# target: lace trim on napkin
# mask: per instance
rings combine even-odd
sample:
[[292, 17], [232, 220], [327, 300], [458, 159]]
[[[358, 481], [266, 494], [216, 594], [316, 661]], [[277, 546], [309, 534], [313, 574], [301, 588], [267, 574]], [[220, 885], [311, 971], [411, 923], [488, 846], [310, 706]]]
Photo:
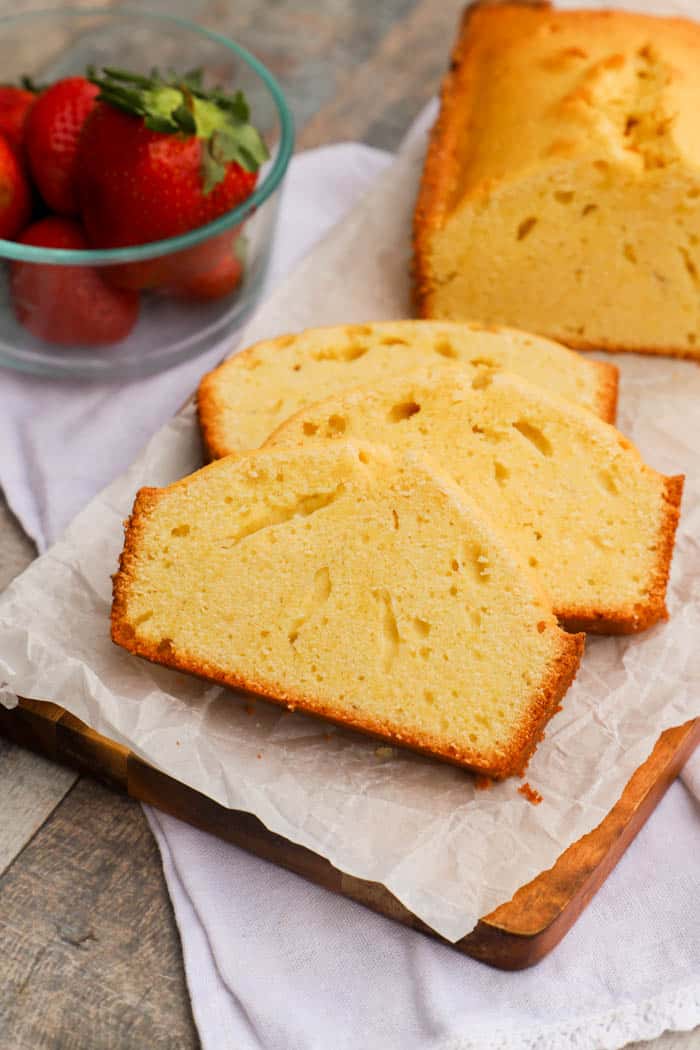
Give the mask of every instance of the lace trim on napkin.
[[628, 1003], [606, 1013], [544, 1027], [539, 1025], [528, 1032], [509, 1027], [474, 1029], [467, 1035], [453, 1038], [441, 1046], [440, 1050], [618, 1050], [631, 1042], [655, 1039], [667, 1031], [690, 1031], [700, 1024], [700, 981], [662, 993], [639, 1003]]

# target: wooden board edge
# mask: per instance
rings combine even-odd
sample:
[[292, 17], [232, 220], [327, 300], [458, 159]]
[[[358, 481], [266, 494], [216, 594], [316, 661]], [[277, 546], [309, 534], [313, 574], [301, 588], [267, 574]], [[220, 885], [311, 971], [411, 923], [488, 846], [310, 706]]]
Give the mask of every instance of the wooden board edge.
[[[695, 747], [700, 741], [700, 718], [663, 733], [648, 760], [634, 773], [620, 799], [600, 825], [566, 850], [551, 868], [520, 889], [511, 900], [481, 920], [470, 934], [454, 944], [443, 939], [412, 913], [383, 885], [347, 875], [322, 857], [269, 831], [254, 815], [228, 810], [178, 782], [173, 793], [173, 780], [132, 756], [129, 761], [129, 793], [180, 819], [342, 895], [498, 969], [516, 970], [530, 967], [549, 954], [575, 922], [655, 808]], [[539, 898], [547, 904], [544, 912], [541, 905], [532, 922], [532, 910]], [[586, 861], [581, 865], [580, 850]]]
[[0, 732], [14, 742], [30, 750], [36, 751], [53, 760], [57, 760], [56, 749], [56, 723], [66, 713], [63, 708], [52, 703], [21, 699], [17, 707], [9, 709], [0, 704]]
[[118, 744], [91, 729], [84, 723], [58, 705], [52, 703], [21, 698], [17, 707], [8, 709], [0, 705], [0, 733], [19, 745], [40, 753], [52, 760], [63, 764], [126, 791], [127, 787], [127, 761], [129, 749]]
[[557, 945], [593, 897], [648, 819], [700, 741], [700, 719], [695, 719], [661, 734], [650, 756], [633, 774], [615, 806], [599, 825], [568, 848], [552, 867], [518, 890], [511, 900], [484, 918], [460, 946], [466, 952], [500, 968], [517, 969], [528, 967], [539, 961]]
[[252, 814], [228, 809], [138, 759], [131, 751], [105, 738], [56, 705], [24, 700], [11, 712], [0, 707], [0, 730], [18, 743], [97, 778], [141, 801], [297, 874], [496, 968], [514, 970], [530, 967], [546, 956], [568, 931], [632, 841], [700, 741], [700, 718], [662, 733], [650, 757], [634, 772], [616, 805], [597, 827], [565, 851], [553, 866], [517, 891], [511, 900], [481, 919], [473, 931], [455, 944], [444, 940], [413, 914], [383, 885], [348, 875], [312, 851], [271, 832]]

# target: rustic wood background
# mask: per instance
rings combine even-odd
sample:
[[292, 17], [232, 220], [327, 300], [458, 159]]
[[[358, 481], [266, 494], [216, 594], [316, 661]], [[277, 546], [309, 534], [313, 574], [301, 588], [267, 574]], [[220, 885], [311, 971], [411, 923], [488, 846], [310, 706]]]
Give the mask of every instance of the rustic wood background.
[[[0, 1050], [194, 1050], [199, 1045], [190, 1012], [177, 931], [162, 876], [158, 852], [138, 805], [92, 781], [0, 739]], [[348, 4], [347, 0], [236, 0], [150, 0], [144, 7], [177, 13], [238, 38], [269, 65], [284, 86], [296, 118], [299, 150], [338, 140], [357, 140], [388, 149], [395, 148], [415, 114], [437, 88], [461, 6], [461, 0], [386, 0]], [[0, 591], [35, 557], [35, 550], [0, 496]], [[666, 1035], [650, 1043], [636, 1044], [638, 1050], [689, 1050], [700, 1045], [700, 1032]], [[32, 3], [0, 0], [0, 15], [34, 7], [60, 6], [53, 0]], [[74, 5], [91, 6], [94, 1], [73, 0]]]

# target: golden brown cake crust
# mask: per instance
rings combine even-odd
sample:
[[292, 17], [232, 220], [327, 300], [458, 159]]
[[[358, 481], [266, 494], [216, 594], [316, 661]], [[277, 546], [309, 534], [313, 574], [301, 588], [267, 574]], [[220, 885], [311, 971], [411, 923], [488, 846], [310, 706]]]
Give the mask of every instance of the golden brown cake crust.
[[600, 379], [597, 408], [601, 418], [612, 424], [616, 422], [619, 384], [619, 371], [617, 367], [607, 362], [595, 362], [598, 368]]
[[[461, 111], [464, 104], [465, 86], [468, 82], [470, 54], [474, 47], [474, 41], [470, 31], [472, 19], [482, 8], [494, 5], [477, 1], [466, 6], [461, 16], [448, 70], [441, 84], [439, 116], [431, 131], [414, 214], [413, 227], [413, 261], [412, 265], [413, 297], [418, 316], [427, 319], [433, 316], [431, 308], [432, 275], [429, 262], [430, 254], [430, 240], [433, 230], [439, 229], [447, 209], [447, 203], [459, 177], [459, 164], [458, 153], [460, 136], [467, 121]], [[533, 5], [550, 8], [549, 2]]]
[[[221, 435], [219, 425], [221, 414], [217, 391], [217, 368], [204, 376], [200, 382], [196, 396], [196, 405], [199, 425], [204, 445], [207, 461], [216, 460], [226, 455], [230, 452], [225, 443], [225, 435]], [[226, 362], [218, 367], [224, 367]], [[242, 352], [247, 353], [251, 348]]]
[[334, 723], [443, 760], [455, 765], [498, 779], [521, 773], [544, 735], [544, 728], [574, 680], [583, 654], [585, 634], [562, 634], [560, 652], [554, 660], [551, 675], [536, 688], [527, 716], [521, 720], [508, 751], [502, 753], [497, 762], [490, 761], [477, 750], [460, 749], [428, 734], [397, 732], [381, 721], [365, 716], [354, 716], [325, 699], [293, 692], [273, 682], [229, 674], [189, 654], [162, 643], [157, 645], [139, 636], [137, 630], [129, 621], [127, 611], [129, 590], [138, 558], [138, 550], [146, 519], [161, 497], [162, 490], [144, 487], [137, 494], [132, 513], [125, 523], [125, 540], [117, 572], [113, 577], [113, 601], [111, 615], [111, 637], [113, 642], [126, 650], [147, 660], [249, 693], [293, 710], [297, 709], [323, 718]]
[[111, 639], [128, 650], [134, 651], [129, 643], [133, 641], [135, 634], [134, 629], [128, 622], [127, 614], [128, 588], [136, 558], [136, 550], [146, 515], [158, 502], [159, 492], [157, 488], [144, 487], [138, 491], [130, 517], [124, 521], [125, 539], [124, 546], [120, 555], [118, 571], [112, 576], [113, 589], [113, 598], [111, 610]]

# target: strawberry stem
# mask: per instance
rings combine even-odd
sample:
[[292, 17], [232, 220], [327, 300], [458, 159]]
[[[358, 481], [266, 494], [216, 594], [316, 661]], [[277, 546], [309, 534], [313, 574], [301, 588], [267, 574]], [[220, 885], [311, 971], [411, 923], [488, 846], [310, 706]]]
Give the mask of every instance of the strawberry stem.
[[22, 75], [19, 82], [21, 87], [25, 90], [35, 94], [38, 94], [45, 90], [46, 85], [37, 84], [30, 75]]
[[105, 76], [113, 80], [136, 84], [143, 87], [148, 88], [152, 87], [155, 79], [154, 76], [150, 78], [146, 76], [112, 67], [104, 67], [103, 71]]

